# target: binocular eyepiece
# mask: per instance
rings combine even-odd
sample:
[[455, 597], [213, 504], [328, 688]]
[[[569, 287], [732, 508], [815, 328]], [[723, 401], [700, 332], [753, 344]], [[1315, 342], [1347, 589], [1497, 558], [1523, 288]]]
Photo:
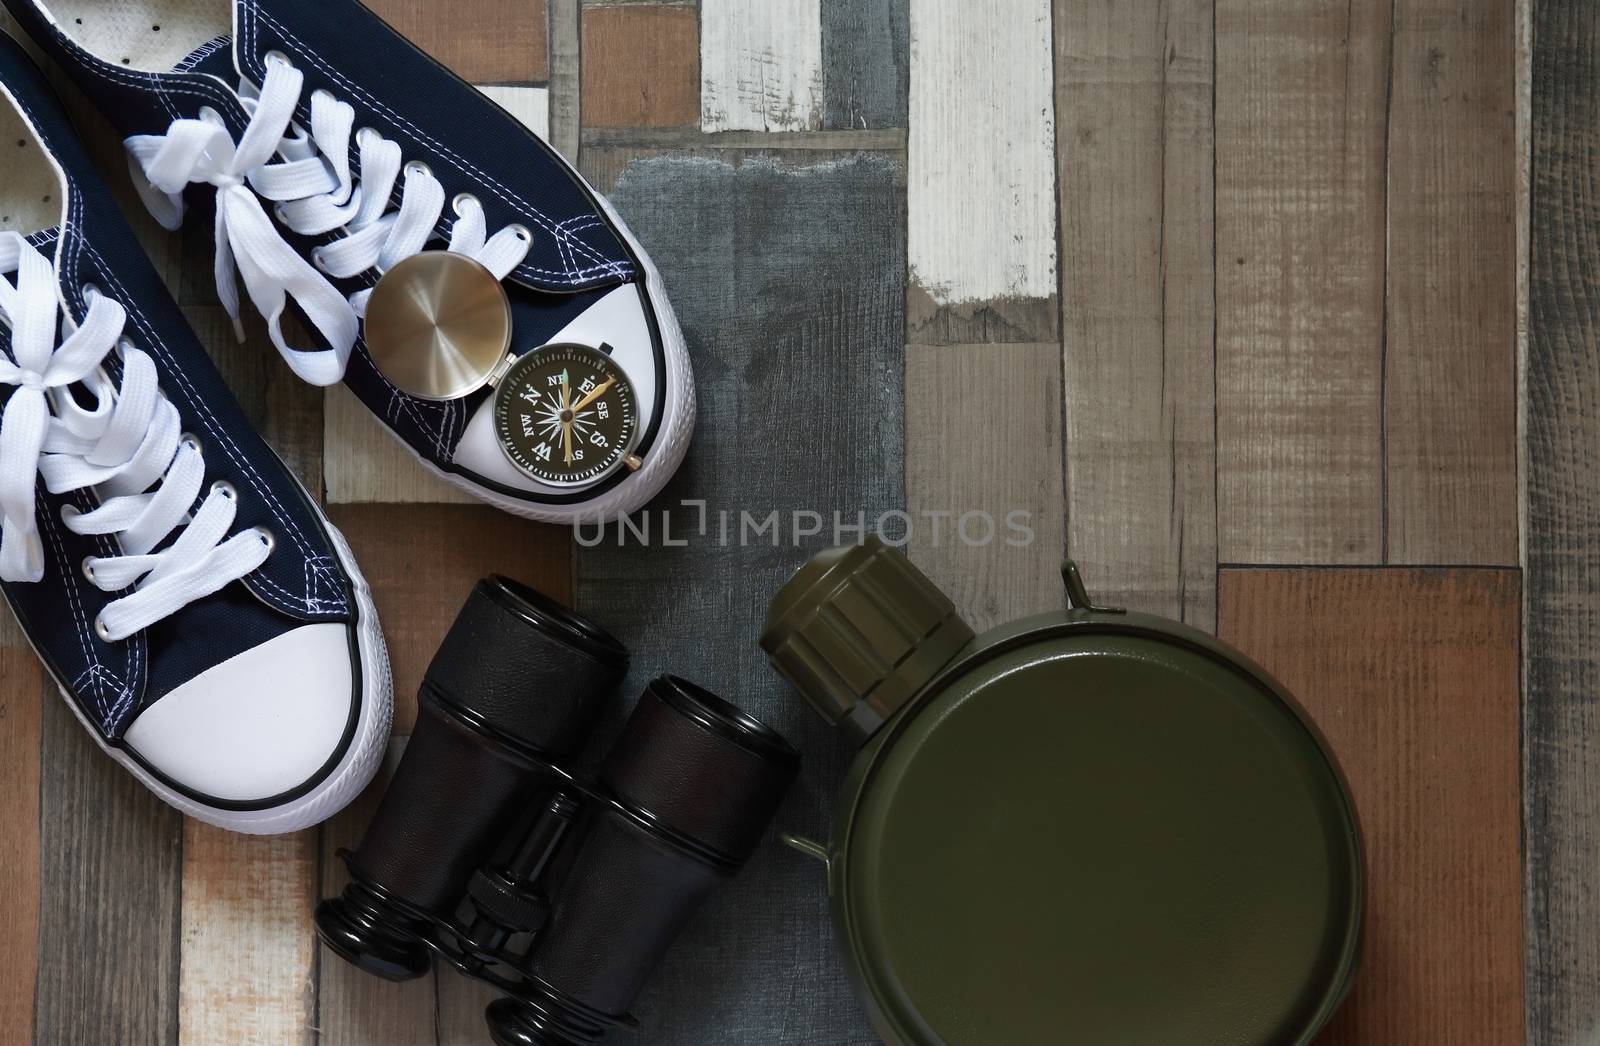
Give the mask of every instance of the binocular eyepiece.
[[339, 898], [324, 899], [315, 912], [319, 935], [334, 952], [369, 973], [395, 981], [424, 975], [436, 955], [506, 993], [486, 1010], [491, 1036], [501, 1046], [580, 1046], [598, 1041], [613, 1027], [633, 1022], [627, 1010], [660, 958], [709, 893], [736, 873], [755, 849], [799, 768], [799, 755], [783, 738], [733, 705], [686, 680], [664, 675], [651, 681], [591, 781], [566, 769], [588, 740], [604, 698], [626, 675], [628, 651], [604, 630], [537, 592], [507, 578], [492, 577], [477, 584], [434, 658], [422, 683], [417, 725], [382, 803], [356, 851], [342, 853], [353, 879]]

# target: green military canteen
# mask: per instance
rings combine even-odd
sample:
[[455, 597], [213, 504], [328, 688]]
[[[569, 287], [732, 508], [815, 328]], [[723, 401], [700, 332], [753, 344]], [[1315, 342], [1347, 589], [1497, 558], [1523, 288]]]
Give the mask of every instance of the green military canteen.
[[948, 598], [899, 551], [871, 538], [863, 545], [824, 551], [804, 566], [776, 595], [761, 642], [775, 666], [822, 715], [863, 744], [842, 789], [831, 842], [788, 841], [827, 862], [832, 909], [842, 948], [874, 1027], [887, 1043], [909, 1046], [1066, 1043], [1265, 1045], [1308, 1043], [1346, 995], [1357, 963], [1364, 906], [1364, 867], [1357, 816], [1336, 760], [1304, 711], [1264, 670], [1212, 636], [1167, 619], [1093, 605], [1071, 563], [1063, 567], [1067, 607], [974, 635]]

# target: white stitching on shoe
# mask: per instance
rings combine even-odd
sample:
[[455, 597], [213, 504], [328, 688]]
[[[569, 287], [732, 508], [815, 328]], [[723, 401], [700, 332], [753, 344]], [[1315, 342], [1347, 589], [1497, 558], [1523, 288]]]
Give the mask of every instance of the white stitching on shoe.
[[[569, 233], [529, 203], [521, 202], [503, 185], [416, 126], [326, 63], [296, 35], [259, 8], [255, 0], [243, 0], [241, 26], [247, 53], [260, 47], [252, 17], [272, 26], [330, 78], [339, 83], [352, 94], [362, 99], [373, 109], [386, 115], [398, 126], [404, 128], [418, 145], [429, 146], [440, 155], [450, 160], [459, 171], [479, 180], [514, 210], [525, 210], [561, 244], [571, 240]], [[579, 250], [601, 264], [584, 269], [561, 272], [524, 265], [527, 270], [549, 276], [565, 276], [569, 285], [581, 283], [600, 273], [622, 277], [632, 274], [625, 264], [606, 259], [593, 248], [579, 241], [572, 241]]]

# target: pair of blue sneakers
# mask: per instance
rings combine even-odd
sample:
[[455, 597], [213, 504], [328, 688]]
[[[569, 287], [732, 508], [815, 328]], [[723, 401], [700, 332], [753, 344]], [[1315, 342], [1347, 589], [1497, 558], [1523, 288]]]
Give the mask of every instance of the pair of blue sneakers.
[[[204, 221], [214, 234], [218, 295], [236, 318], [248, 299], [293, 372], [316, 385], [343, 381], [429, 470], [497, 507], [547, 522], [614, 518], [646, 502], [677, 469], [693, 426], [693, 387], [685, 345], [650, 262], [608, 203], [520, 123], [404, 40], [354, 0], [3, 0], [16, 22], [124, 134], [132, 176], [146, 205], [165, 226]], [[245, 418], [129, 229], [38, 67], [10, 38], [0, 39], [0, 155], [10, 154], [0, 191], [0, 585], [20, 624], [78, 718], [109, 753], [168, 803], [208, 823], [252, 833], [288, 832], [323, 820], [357, 795], [379, 766], [390, 726], [391, 688], [386, 652], [367, 586], [343, 537]], [[313, 336], [295, 345], [282, 319], [291, 311]], [[452, 354], [464, 329], [478, 351]]]

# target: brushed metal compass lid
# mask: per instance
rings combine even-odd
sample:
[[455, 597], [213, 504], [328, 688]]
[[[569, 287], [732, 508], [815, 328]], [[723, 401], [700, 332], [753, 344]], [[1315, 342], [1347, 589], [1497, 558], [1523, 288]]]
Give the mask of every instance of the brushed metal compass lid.
[[465, 396], [486, 383], [508, 353], [512, 328], [509, 301], [501, 282], [482, 264], [462, 254], [430, 250], [405, 259], [386, 272], [370, 295], [365, 323], [366, 346], [378, 370], [401, 391], [424, 400], [449, 400]]

